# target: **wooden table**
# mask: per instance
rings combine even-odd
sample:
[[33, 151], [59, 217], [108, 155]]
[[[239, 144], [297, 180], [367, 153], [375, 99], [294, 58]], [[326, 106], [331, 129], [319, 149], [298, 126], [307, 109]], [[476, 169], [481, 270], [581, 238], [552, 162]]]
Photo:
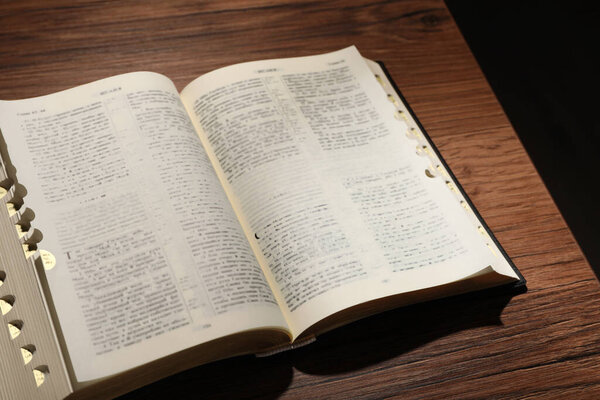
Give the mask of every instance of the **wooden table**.
[[241, 357], [195, 368], [126, 395], [123, 399], [186, 398], [196, 393], [203, 398], [428, 398], [600, 398], [600, 293], [597, 281], [513, 131], [442, 1], [365, 1], [296, 2], [256, 1], [170, 2], [36, 1], [0, 2], [0, 99], [15, 99], [46, 94], [116, 74], [138, 70], [151, 70], [170, 76], [180, 89], [195, 77], [216, 68], [243, 61], [317, 54], [355, 44], [366, 57], [383, 61], [465, 189], [512, 259], [528, 280], [529, 292], [515, 297], [462, 297], [404, 308], [364, 320], [324, 335], [314, 345], [268, 358]]

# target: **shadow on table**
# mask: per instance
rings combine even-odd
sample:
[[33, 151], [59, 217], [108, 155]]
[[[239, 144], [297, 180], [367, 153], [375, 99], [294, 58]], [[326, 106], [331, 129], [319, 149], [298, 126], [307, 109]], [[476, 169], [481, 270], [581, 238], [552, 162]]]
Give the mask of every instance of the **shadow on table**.
[[600, 124], [598, 120], [598, 93], [600, 89], [600, 58], [597, 51], [600, 34], [600, 2], [581, 0], [536, 2], [515, 0], [487, 1], [445, 0], [459, 28], [520, 139], [596, 275], [600, 281], [600, 209], [597, 205], [600, 198], [593, 188], [598, 182], [597, 166], [600, 149]]
[[247, 398], [273, 399], [279, 397], [292, 383], [294, 368], [308, 374], [325, 376], [360, 370], [407, 353], [437, 339], [462, 331], [478, 327], [502, 325], [500, 315], [514, 293], [497, 293], [491, 298], [488, 291], [419, 304], [390, 311], [361, 320], [320, 336], [316, 342], [306, 347], [264, 358], [245, 356], [221, 361], [189, 370], [170, 377], [123, 396], [121, 400], [167, 398], [208, 398], [212, 399]]

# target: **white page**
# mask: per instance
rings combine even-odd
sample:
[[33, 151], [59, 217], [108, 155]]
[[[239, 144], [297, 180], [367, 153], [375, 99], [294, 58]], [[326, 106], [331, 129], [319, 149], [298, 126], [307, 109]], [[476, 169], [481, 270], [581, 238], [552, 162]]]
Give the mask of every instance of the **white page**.
[[117, 76], [55, 94], [27, 100], [0, 102], [0, 126], [19, 180], [29, 190], [24, 202], [37, 213], [32, 225], [43, 233], [44, 237], [39, 246], [55, 255], [58, 264], [46, 274], [77, 379], [81, 382], [115, 373], [215, 338], [240, 331], [262, 327], [286, 327], [285, 321], [182, 105], [173, 83], [162, 75], [145, 72]]
[[415, 153], [415, 143], [406, 137], [406, 124], [393, 117], [395, 110], [357, 50], [352, 48], [319, 56], [245, 63], [216, 70], [195, 80], [182, 91], [181, 97], [214, 163], [220, 165], [217, 170], [250, 240], [283, 308], [295, 335], [326, 316], [356, 304], [393, 294], [426, 288], [463, 279], [499, 261], [488, 249], [469, 218], [441, 179], [428, 178], [424, 173], [429, 161]]

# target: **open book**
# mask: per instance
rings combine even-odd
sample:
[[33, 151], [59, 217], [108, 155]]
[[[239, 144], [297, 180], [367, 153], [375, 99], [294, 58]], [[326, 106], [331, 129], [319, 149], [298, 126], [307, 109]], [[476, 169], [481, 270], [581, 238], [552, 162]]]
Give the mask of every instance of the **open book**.
[[338, 326], [393, 307], [495, 286], [524, 282], [475, 210], [379, 64], [363, 59], [354, 46], [340, 51], [311, 57], [250, 62], [215, 70], [192, 81], [180, 94], [168, 77], [150, 72], [127, 73], [39, 98], [0, 102], [3, 169], [2, 252], [0, 299], [8, 334], [2, 334], [0, 393], [55, 397], [118, 394], [194, 365], [240, 354], [267, 353], [307, 341]]

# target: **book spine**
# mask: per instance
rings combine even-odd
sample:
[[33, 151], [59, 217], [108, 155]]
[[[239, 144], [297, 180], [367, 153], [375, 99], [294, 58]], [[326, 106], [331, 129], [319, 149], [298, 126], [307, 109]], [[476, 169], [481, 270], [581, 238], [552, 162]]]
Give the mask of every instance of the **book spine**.
[[254, 354], [257, 357], [266, 357], [280, 353], [286, 351], [291, 350], [305, 346], [310, 344], [316, 341], [316, 338], [313, 334], [304, 338], [298, 340], [292, 343], [282, 345], [271, 348], [259, 353]]

